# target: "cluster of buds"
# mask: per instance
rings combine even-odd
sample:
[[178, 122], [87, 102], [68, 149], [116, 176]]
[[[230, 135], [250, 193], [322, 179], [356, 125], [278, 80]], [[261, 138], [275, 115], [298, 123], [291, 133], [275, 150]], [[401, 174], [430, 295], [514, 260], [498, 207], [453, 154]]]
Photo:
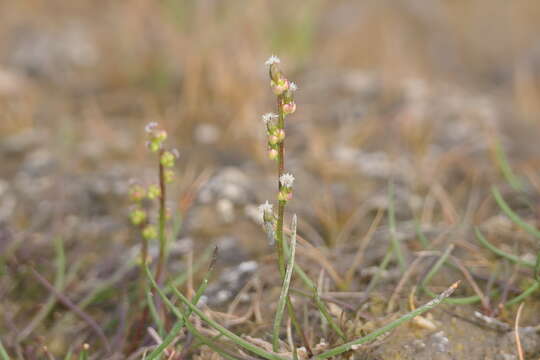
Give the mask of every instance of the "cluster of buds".
[[[129, 190], [129, 198], [132, 204], [132, 208], [130, 212], [129, 217], [133, 225], [137, 226], [141, 231], [142, 236], [147, 240], [152, 240], [158, 238], [158, 232], [155, 225], [150, 223], [147, 212], [144, 205], [151, 201], [162, 198], [162, 191], [160, 185], [156, 184], [152, 184], [146, 187], [132, 181]], [[170, 150], [164, 149], [164, 143], [167, 137], [167, 132], [159, 128], [158, 124], [153, 121], [146, 125], [145, 130], [148, 135], [147, 147], [151, 152], [158, 153], [160, 166], [163, 168], [163, 180], [167, 183], [171, 183], [174, 179], [174, 172], [172, 169], [180, 155], [176, 149]], [[168, 212], [166, 217], [171, 216]]]
[[279, 145], [285, 140], [284, 119], [287, 115], [294, 113], [296, 109], [296, 105], [294, 101], [294, 93], [297, 89], [296, 83], [288, 81], [281, 71], [278, 66], [280, 62], [279, 58], [275, 56], [271, 56], [266, 62], [269, 67], [270, 85], [273, 92], [278, 98], [279, 110], [279, 114], [269, 113], [263, 115], [262, 118], [265, 124], [268, 138], [268, 155], [270, 159], [275, 160], [279, 158]]
[[147, 212], [144, 208], [144, 200], [152, 200], [160, 196], [159, 186], [155, 185], [151, 185], [146, 188], [137, 183], [131, 183], [129, 190], [129, 198], [133, 205], [129, 215], [131, 223], [139, 228], [143, 236], [147, 240], [151, 240], [157, 238], [157, 231], [154, 225], [150, 224], [148, 220], [148, 216]]
[[296, 109], [296, 105], [294, 101], [294, 92], [298, 89], [295, 83], [288, 80], [281, 71], [278, 66], [280, 59], [273, 55], [265, 62], [269, 67], [270, 85], [272, 90], [275, 95], [280, 97], [281, 101], [280, 102], [281, 109], [284, 115], [288, 115], [294, 113]]
[[279, 116], [273, 113], [267, 113], [262, 116], [263, 123], [265, 123], [268, 140], [268, 155], [270, 159], [275, 160], [277, 159], [279, 154], [278, 149], [279, 144], [282, 143], [285, 138], [285, 133], [284, 129], [279, 126], [278, 120]]
[[293, 184], [295, 179], [293, 175], [289, 173], [286, 173], [281, 175], [279, 179], [280, 185], [280, 190], [278, 194], [278, 200], [281, 201], [286, 202], [292, 199], [293, 193], [292, 188], [293, 190]]
[[155, 122], [150, 122], [145, 126], [145, 130], [149, 136], [149, 140], [147, 142], [147, 147], [153, 152], [157, 152], [162, 149], [164, 141], [167, 139], [167, 132], [159, 128], [158, 124]]

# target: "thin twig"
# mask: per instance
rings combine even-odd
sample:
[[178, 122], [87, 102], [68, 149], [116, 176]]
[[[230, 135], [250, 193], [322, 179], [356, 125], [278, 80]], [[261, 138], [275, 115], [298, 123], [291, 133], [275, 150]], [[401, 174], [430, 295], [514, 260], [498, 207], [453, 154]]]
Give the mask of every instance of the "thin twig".
[[80, 309], [72, 301], [59, 291], [52, 285], [38, 272], [32, 267], [29, 267], [32, 275], [35, 279], [39, 282], [50, 292], [54, 294], [61, 303], [62, 303], [89, 325], [92, 330], [93, 330], [103, 343], [106, 349], [107, 353], [110, 353], [111, 351], [110, 345], [103, 331], [99, 325], [87, 314]]

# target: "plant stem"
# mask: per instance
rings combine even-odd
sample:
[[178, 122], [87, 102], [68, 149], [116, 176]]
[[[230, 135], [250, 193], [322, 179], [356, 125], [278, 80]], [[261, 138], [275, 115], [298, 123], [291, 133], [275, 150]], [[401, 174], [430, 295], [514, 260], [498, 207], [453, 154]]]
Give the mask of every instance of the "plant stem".
[[[278, 210], [278, 214], [276, 234], [276, 248], [278, 259], [278, 264], [282, 281], [285, 275], [285, 262], [283, 248], [283, 231], [284, 217], [286, 201], [279, 201]], [[285, 165], [284, 152], [284, 140], [278, 144], [278, 192], [281, 192], [282, 188], [280, 178], [283, 174]], [[278, 128], [283, 130], [285, 126], [284, 115], [282, 108], [283, 99], [281, 95], [277, 97], [278, 115], [279, 116], [278, 123]]]
[[[286, 271], [284, 247], [283, 230], [286, 201], [278, 201], [278, 215], [276, 227], [276, 250], [277, 254], [279, 271], [281, 280], [284, 281]], [[295, 329], [302, 338], [304, 344], [310, 357], [312, 353], [307, 337], [303, 331], [297, 318], [292, 303], [288, 294], [287, 295], [287, 310], [292, 323]], [[285, 145], [283, 139], [278, 146], [278, 192], [281, 192], [282, 186], [280, 179], [284, 172], [285, 164]], [[284, 130], [285, 126], [285, 115], [282, 108], [283, 102], [283, 96], [279, 95], [277, 98], [278, 116], [278, 128]]]
[[159, 152], [159, 184], [160, 188], [159, 207], [159, 225], [158, 229], [159, 247], [159, 255], [156, 272], [156, 280], [158, 284], [161, 284], [161, 279], [164, 272], [164, 268], [166, 248], [166, 236], [165, 231], [166, 213], [166, 209], [165, 205], [166, 201], [166, 189], [164, 173], [164, 167], [161, 163], [161, 158], [164, 152], [162, 148]]

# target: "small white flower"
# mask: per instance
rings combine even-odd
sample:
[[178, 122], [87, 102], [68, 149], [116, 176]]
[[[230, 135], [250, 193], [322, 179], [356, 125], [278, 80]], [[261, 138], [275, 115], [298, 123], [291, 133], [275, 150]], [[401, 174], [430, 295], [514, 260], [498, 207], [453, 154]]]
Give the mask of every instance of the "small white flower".
[[267, 113], [263, 115], [262, 114], [262, 119], [265, 124], [267, 124], [271, 121], [279, 117], [278, 116], [278, 115], [274, 113]]
[[273, 205], [266, 201], [266, 202], [258, 206], [258, 219], [261, 224], [265, 223], [264, 222], [264, 219], [266, 214], [272, 214], [273, 212]]
[[152, 132], [154, 129], [158, 127], [158, 126], [157, 122], [152, 122], [148, 123], [145, 127], [145, 131], [148, 133]]
[[265, 65], [269, 66], [273, 64], [278, 64], [280, 63], [280, 59], [277, 56], [273, 55], [268, 58], [268, 59], [265, 63]]
[[171, 150], [171, 152], [175, 157], [176, 158], [178, 159], [180, 156], [180, 155], [179, 151], [175, 148]]
[[298, 87], [294, 82], [290, 82], [289, 86], [289, 90], [292, 92], [296, 91], [297, 89], [298, 91]]
[[287, 188], [291, 188], [293, 184], [295, 179], [293, 175], [289, 173], [286, 173], [280, 176], [280, 182], [282, 186]]

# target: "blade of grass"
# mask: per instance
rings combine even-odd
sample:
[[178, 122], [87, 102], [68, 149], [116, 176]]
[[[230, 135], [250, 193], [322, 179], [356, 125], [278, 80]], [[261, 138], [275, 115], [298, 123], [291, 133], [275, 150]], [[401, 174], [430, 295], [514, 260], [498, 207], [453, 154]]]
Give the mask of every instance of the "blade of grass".
[[[341, 329], [334, 320], [330, 314], [325, 304], [320, 297], [317, 286], [315, 284], [298, 264], [294, 263], [294, 270], [304, 283], [310, 290], [312, 294], [312, 297], [314, 300], [322, 317], [324, 317], [329, 324], [336, 333], [343, 339], [345, 339], [345, 335]], [[289, 257], [290, 255], [290, 250], [287, 243], [284, 241], [284, 250]]]
[[[429, 283], [431, 279], [440, 269], [446, 261], [454, 247], [452, 243], [445, 251], [421, 282], [420, 287], [424, 292], [430, 296], [435, 297], [438, 295], [427, 288], [427, 284]], [[459, 298], [448, 299], [444, 300], [445, 303], [452, 304], [460, 305], [476, 303], [482, 300], [480, 296], [476, 295], [472, 296]]]
[[290, 239], [291, 243], [290, 247], [289, 262], [287, 266], [285, 275], [277, 307], [273, 328], [272, 346], [274, 352], [279, 352], [279, 340], [280, 330], [288, 295], [291, 280], [295, 262], [296, 240], [297, 217], [294, 215], [292, 220], [291, 229], [291, 235]]
[[406, 264], [399, 240], [397, 237], [395, 219], [394, 193], [394, 184], [391, 180], [388, 187], [388, 218], [390, 230], [390, 235], [394, 253], [395, 253], [398, 264], [401, 270], [405, 272]]
[[313, 357], [314, 359], [321, 360], [336, 356], [352, 350], [355, 350], [357, 346], [364, 344], [375, 339], [385, 333], [423, 313], [432, 309], [452, 294], [459, 285], [459, 280], [442, 293], [427, 303], [413, 311], [406, 314], [394, 321], [374, 331], [368, 335], [336, 347]]
[[514, 173], [509, 163], [508, 158], [499, 140], [497, 138], [495, 145], [495, 155], [497, 163], [502, 174], [508, 183], [514, 190], [521, 191], [523, 190], [523, 185], [519, 179]]
[[507, 302], [506, 302], [505, 306], [510, 306], [516, 304], [520, 302], [532, 294], [539, 288], [540, 288], [540, 282], [536, 280], [533, 284], [519, 295], [512, 299]]
[[[186, 309], [184, 317], [178, 320], [162, 343], [148, 355], [148, 360], [153, 360], [160, 356], [163, 351], [169, 346], [185, 324], [185, 319], [189, 318], [191, 314], [191, 309]], [[192, 300], [193, 305], [197, 305], [200, 299], [204, 293], [209, 283], [209, 278], [210, 278], [217, 260], [217, 246], [214, 249], [212, 260], [206, 273], [203, 279]]]
[[415, 218], [414, 220], [415, 230], [416, 233], [419, 240], [421, 244], [424, 249], [428, 249], [429, 247], [429, 241], [425, 235], [422, 231], [422, 228], [419, 220]]
[[514, 263], [532, 268], [535, 268], [535, 263], [528, 262], [522, 259], [517, 256], [507, 253], [501, 250], [490, 243], [486, 239], [478, 228], [475, 228], [475, 232], [477, 240], [484, 246], [488, 249], [495, 253], [495, 254], [507, 259]]
[[72, 348], [70, 347], [67, 353], [64, 358], [64, 360], [71, 360], [72, 356]]
[[163, 337], [164, 331], [164, 326], [157, 309], [155, 304], [154, 301], [152, 293], [149, 288], [147, 284], [146, 286], [145, 292], [146, 294], [146, 303], [148, 304], [148, 308], [153, 321], [156, 325], [158, 329], [158, 334]]
[[527, 223], [516, 213], [511, 209], [502, 196], [497, 187], [493, 186], [492, 189], [492, 193], [498, 205], [505, 214], [517, 225], [521, 228], [526, 231], [530, 234], [540, 239], [540, 231], [535, 227]]
[[88, 360], [88, 355], [89, 345], [85, 343], [82, 348], [81, 352], [79, 354], [79, 360]]
[[[269, 360], [284, 360], [287, 359], [277, 355], [266, 351], [248, 342], [239, 336], [230, 331], [211, 319], [194, 305], [182, 294], [175, 288], [172, 289], [175, 295], [189, 308], [200, 318], [213, 328], [219, 332], [239, 346], [244, 348], [244, 349]], [[174, 306], [159, 287], [156, 282], [147, 266], [145, 266], [145, 272], [151, 284], [156, 290], [164, 302], [173, 312], [179, 319], [184, 318], [183, 314], [174, 307]]]
[[393, 251], [389, 250], [387, 252], [375, 274], [371, 279], [366, 289], [365, 293], [368, 294], [374, 289], [378, 282], [381, 276], [383, 271], [386, 270], [387, 267], [391, 259], [392, 259]]
[[0, 339], [0, 359], [3, 360], [10, 360], [10, 358], [2, 343], [1, 338]]

